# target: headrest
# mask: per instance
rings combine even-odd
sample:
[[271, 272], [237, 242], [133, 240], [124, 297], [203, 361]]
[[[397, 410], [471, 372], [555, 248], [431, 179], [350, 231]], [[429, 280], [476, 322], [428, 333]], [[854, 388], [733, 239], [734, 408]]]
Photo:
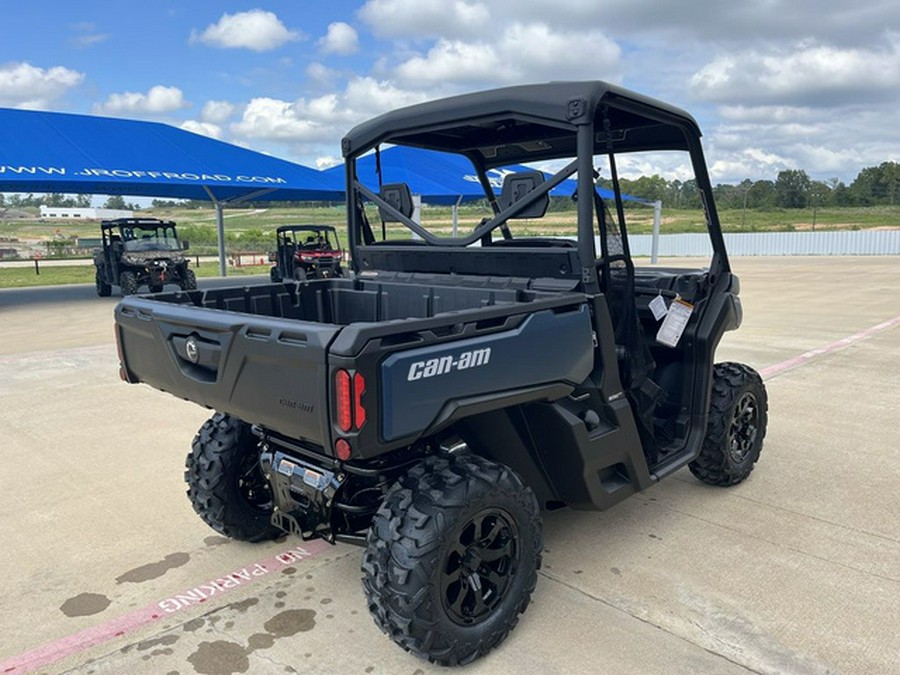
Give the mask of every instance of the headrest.
[[[514, 204], [522, 200], [531, 192], [537, 189], [544, 181], [544, 174], [540, 171], [525, 171], [505, 175], [499, 199], [501, 210], [505, 210]], [[539, 218], [544, 216], [549, 205], [549, 194], [546, 193], [512, 217], [516, 219]]]
[[[412, 217], [414, 209], [413, 202], [409, 186], [405, 183], [382, 184], [379, 194], [381, 198], [402, 214], [408, 218]], [[387, 222], [399, 222], [398, 218], [392, 214], [388, 213], [385, 208], [379, 207], [380, 216], [382, 221]]]

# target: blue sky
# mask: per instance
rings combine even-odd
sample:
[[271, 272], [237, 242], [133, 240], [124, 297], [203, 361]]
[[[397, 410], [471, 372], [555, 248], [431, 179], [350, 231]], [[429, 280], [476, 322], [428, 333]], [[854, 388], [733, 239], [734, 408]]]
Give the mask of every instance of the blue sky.
[[[900, 125], [896, 124], [900, 90], [900, 3], [875, 1], [853, 4], [840, 0], [769, 0], [739, 4], [708, 0], [679, 2], [587, 0], [338, 0], [330, 2], [151, 2], [82, 0], [70, 3], [18, 3], [4, 14], [0, 59], [0, 105], [158, 120], [312, 166], [325, 166], [337, 160], [341, 135], [354, 124], [391, 108], [459, 92], [554, 79], [606, 79], [685, 107], [700, 120], [714, 181], [773, 178], [781, 168], [799, 168], [820, 179], [852, 180], [861, 167], [900, 159]], [[631, 168], [665, 173], [675, 168], [662, 165]]]

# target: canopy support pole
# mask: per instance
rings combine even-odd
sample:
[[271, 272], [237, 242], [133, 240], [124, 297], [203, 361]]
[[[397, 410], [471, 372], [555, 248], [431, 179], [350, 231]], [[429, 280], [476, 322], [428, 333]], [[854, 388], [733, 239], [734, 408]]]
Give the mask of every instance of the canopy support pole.
[[218, 253], [219, 261], [219, 273], [222, 277], [226, 276], [225, 241], [223, 206], [221, 202], [215, 201], [217, 232]]
[[662, 203], [660, 199], [653, 202], [654, 211], [653, 224], [653, 229], [651, 249], [651, 264], [657, 264], [658, 260], [658, 254], [661, 220], [661, 209]]
[[224, 217], [223, 213], [224, 207], [223, 202], [219, 201], [208, 186], [203, 186], [203, 188], [213, 202], [216, 212], [217, 236], [219, 271], [219, 276], [226, 277], [226, 272], [225, 244], [224, 225]]
[[463, 197], [464, 196], [460, 195], [457, 200], [452, 207], [452, 235], [455, 239], [458, 235], [458, 208], [462, 201]]

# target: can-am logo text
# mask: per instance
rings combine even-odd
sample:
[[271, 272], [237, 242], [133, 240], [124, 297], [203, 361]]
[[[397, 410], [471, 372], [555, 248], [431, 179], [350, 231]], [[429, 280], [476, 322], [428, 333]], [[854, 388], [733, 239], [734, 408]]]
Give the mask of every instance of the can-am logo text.
[[409, 382], [446, 374], [455, 371], [460, 371], [488, 364], [491, 356], [491, 348], [483, 348], [460, 353], [457, 357], [448, 355], [443, 357], [414, 362], [410, 366], [407, 378]]

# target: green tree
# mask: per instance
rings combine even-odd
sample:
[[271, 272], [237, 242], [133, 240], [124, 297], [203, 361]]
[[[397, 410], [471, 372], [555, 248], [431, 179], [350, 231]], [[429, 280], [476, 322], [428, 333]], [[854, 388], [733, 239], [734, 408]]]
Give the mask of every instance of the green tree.
[[104, 204], [103, 208], [109, 209], [126, 210], [128, 207], [124, 199], [121, 195], [110, 195]]
[[775, 183], [776, 205], [786, 208], [805, 208], [809, 202], [810, 179], [804, 170], [784, 170], [779, 172]]

